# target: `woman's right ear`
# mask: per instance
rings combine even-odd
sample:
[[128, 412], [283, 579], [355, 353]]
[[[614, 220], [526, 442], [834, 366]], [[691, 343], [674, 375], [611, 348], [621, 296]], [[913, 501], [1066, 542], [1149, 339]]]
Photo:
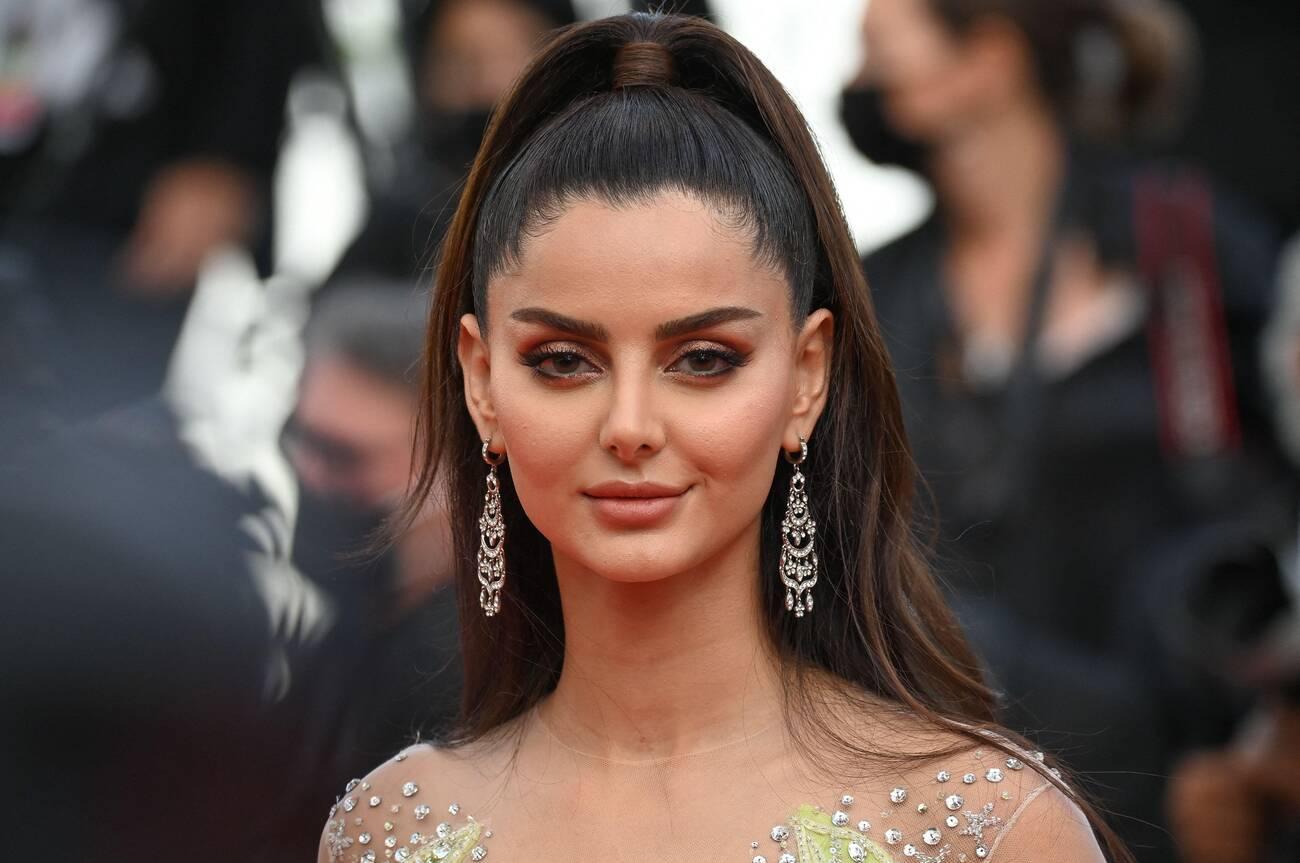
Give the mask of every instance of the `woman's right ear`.
[[491, 373], [489, 351], [477, 318], [474, 314], [466, 314], [461, 318], [457, 349], [458, 357], [463, 372], [466, 403], [481, 439], [491, 439], [497, 428], [496, 416], [491, 399], [490, 378]]

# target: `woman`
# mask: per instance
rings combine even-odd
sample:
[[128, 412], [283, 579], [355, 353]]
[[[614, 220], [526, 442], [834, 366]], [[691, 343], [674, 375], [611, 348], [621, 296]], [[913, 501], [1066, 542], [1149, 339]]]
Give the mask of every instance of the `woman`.
[[413, 746], [347, 789], [330, 816], [320, 846], [321, 861], [654, 859], [812, 861], [1102, 860], [1087, 819], [1051, 771], [992, 729], [992, 698], [913, 544], [908, 516], [912, 475], [896, 392], [852, 243], [815, 145], [791, 99], [752, 54], [713, 26], [692, 19], [633, 14], [568, 29], [539, 55], [493, 119], [446, 241], [428, 335], [420, 444], [424, 467], [408, 510], [444, 481], [459, 550], [466, 684], [459, 740], [445, 747]]
[[1189, 678], [1186, 668], [1156, 674], [1152, 636], [1187, 590], [1177, 585], [1218, 561], [1174, 562], [1196, 543], [1231, 553], [1236, 526], [1266, 539], [1290, 534], [1294, 479], [1273, 438], [1256, 370], [1257, 338], [1270, 299], [1270, 239], [1199, 178], [1133, 166], [1112, 154], [1119, 144], [1146, 141], [1174, 121], [1191, 47], [1166, 4], [1155, 0], [873, 0], [865, 17], [865, 76], [844, 98], [845, 123], [866, 155], [918, 169], [934, 186], [936, 210], [922, 226], [866, 259], [867, 274], [895, 364], [916, 458], [936, 500], [947, 582], [957, 590], [974, 641], [1015, 708], [1006, 718], [1013, 728], [1051, 729], [1053, 749], [1070, 750], [1072, 767], [1105, 774], [1106, 803], [1129, 816], [1120, 829], [1133, 845], [1167, 846], [1160, 830], [1162, 781], [1178, 748], [1211, 734], [1229, 699], [1188, 685], [1193, 703], [1171, 689]]

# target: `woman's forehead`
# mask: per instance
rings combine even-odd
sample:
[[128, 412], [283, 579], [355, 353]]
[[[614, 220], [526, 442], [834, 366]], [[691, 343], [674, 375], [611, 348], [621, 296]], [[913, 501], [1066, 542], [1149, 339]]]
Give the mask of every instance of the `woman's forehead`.
[[584, 310], [584, 318], [601, 311], [614, 317], [645, 313], [670, 318], [716, 306], [752, 306], [767, 314], [789, 305], [789, 288], [785, 276], [756, 258], [751, 234], [726, 220], [725, 215], [693, 195], [667, 191], [635, 203], [617, 204], [591, 199], [577, 200], [541, 229], [529, 234], [514, 265], [493, 279], [488, 290], [490, 317], [507, 316], [516, 308], [540, 306]]

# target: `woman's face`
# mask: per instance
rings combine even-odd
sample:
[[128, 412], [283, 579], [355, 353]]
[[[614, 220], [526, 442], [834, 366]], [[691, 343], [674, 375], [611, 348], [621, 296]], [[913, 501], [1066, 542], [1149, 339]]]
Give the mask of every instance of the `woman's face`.
[[810, 437], [824, 402], [831, 336], [830, 313], [820, 310], [795, 326], [786, 277], [754, 261], [750, 239], [721, 223], [713, 210], [692, 196], [666, 192], [643, 204], [615, 207], [593, 200], [578, 201], [544, 230], [528, 238], [517, 268], [494, 279], [488, 288], [488, 333], [481, 333], [474, 315], [464, 317], [459, 347], [469, 406], [481, 435], [508, 456], [514, 488], [528, 517], [550, 542], [558, 566], [575, 565], [618, 582], [649, 581], [720, 563], [730, 552], [753, 555], [759, 517], [782, 449], [797, 450], [800, 436]]

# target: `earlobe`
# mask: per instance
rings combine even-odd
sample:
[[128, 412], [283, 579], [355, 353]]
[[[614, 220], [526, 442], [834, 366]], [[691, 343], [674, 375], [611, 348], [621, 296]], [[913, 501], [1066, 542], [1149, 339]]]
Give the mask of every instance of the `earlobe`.
[[490, 385], [490, 361], [488, 348], [475, 315], [467, 314], [461, 318], [457, 349], [458, 358], [463, 372], [466, 405], [482, 439], [490, 439], [496, 431], [496, 417], [492, 403]]
[[801, 438], [811, 438], [813, 429], [826, 404], [833, 349], [834, 320], [831, 311], [819, 308], [809, 315], [797, 338], [795, 354], [795, 393], [790, 422], [783, 438], [783, 445], [787, 452], [799, 452]]

